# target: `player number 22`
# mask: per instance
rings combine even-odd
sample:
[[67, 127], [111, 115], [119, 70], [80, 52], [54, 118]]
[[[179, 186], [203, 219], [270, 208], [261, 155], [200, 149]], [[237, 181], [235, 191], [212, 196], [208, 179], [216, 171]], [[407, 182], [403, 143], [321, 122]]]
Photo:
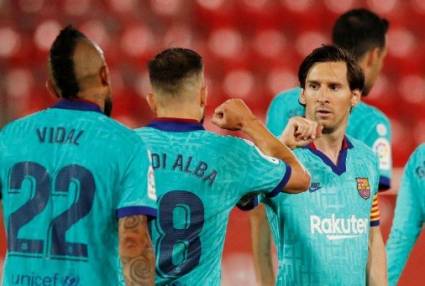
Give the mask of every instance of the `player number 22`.
[[73, 164], [66, 166], [59, 170], [54, 181], [54, 190], [52, 193], [52, 179], [46, 168], [39, 164], [34, 162], [21, 162], [14, 165], [11, 170], [10, 181], [10, 188], [9, 193], [14, 194], [20, 194], [24, 180], [30, 180], [34, 195], [19, 208], [10, 215], [8, 223], [8, 249], [11, 254], [41, 255], [44, 253], [45, 241], [38, 239], [32, 239], [18, 238], [19, 230], [25, 225], [29, 223], [48, 206], [50, 196], [63, 196], [68, 194], [72, 182], [79, 187], [79, 194], [76, 200], [71, 204], [69, 208], [58, 215], [50, 222], [48, 233], [50, 243], [50, 247], [49, 251], [52, 258], [69, 257], [80, 258], [88, 258], [87, 244], [67, 242], [65, 238], [66, 232], [76, 223], [88, 214], [92, 207], [95, 190], [95, 182], [92, 173], [82, 166]]

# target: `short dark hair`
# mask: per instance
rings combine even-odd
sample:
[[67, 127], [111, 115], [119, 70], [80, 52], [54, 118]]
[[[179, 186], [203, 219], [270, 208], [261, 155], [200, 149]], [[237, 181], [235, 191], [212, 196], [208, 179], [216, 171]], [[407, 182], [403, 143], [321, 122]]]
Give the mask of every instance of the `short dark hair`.
[[349, 84], [350, 90], [359, 90], [361, 93], [364, 90], [365, 82], [363, 71], [350, 54], [346, 51], [336, 46], [330, 45], [324, 45], [320, 47], [313, 50], [304, 60], [301, 64], [299, 68], [298, 75], [299, 82], [301, 87], [305, 89], [305, 82], [309, 71], [315, 63], [334, 62], [345, 62], [347, 67], [347, 79]]
[[362, 8], [360, 9], [354, 9], [347, 12], [340, 16], [336, 21], [333, 28], [332, 36], [333, 44], [349, 51], [353, 55], [356, 60], [358, 60], [368, 51], [373, 48], [383, 48], [385, 45], [385, 36], [389, 27], [389, 22], [385, 18], [381, 18], [374, 13], [366, 9]]
[[60, 91], [61, 97], [66, 98], [75, 98], [80, 90], [75, 73], [74, 67], [73, 56], [75, 48], [78, 42], [82, 40], [87, 40], [87, 37], [79, 31], [70, 25], [61, 30], [56, 38], [50, 50], [49, 56], [52, 76], [56, 86]]
[[172, 93], [173, 94], [177, 92], [183, 80], [202, 71], [203, 67], [202, 57], [196, 52], [192, 50], [184, 48], [171, 48], [163, 51], [158, 54], [151, 60], [150, 60], [148, 65], [150, 81], [154, 87], [158, 87], [168, 93]]

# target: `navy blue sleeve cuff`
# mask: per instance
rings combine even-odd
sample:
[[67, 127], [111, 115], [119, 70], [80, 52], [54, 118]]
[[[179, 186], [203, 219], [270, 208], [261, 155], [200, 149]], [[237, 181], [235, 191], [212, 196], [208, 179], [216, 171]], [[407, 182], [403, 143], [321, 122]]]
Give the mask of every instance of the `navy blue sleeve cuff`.
[[248, 202], [244, 203], [238, 202], [236, 206], [241, 210], [244, 211], [249, 211], [257, 207], [259, 203], [259, 200], [257, 195], [256, 195], [252, 197], [251, 197]]
[[380, 225], [380, 220], [375, 220], [377, 221], [371, 221], [370, 224], [371, 227], [376, 227]]
[[157, 211], [155, 208], [143, 206], [129, 206], [131, 207], [126, 207], [120, 208], [116, 210], [116, 215], [118, 219], [129, 216], [138, 215], [145, 215], [151, 218], [155, 218], [157, 215]]
[[382, 192], [390, 189], [391, 185], [391, 181], [390, 178], [384, 176], [380, 176], [379, 183], [379, 192]]
[[292, 171], [291, 167], [290, 166], [285, 164], [286, 166], [286, 171], [283, 178], [280, 182], [273, 190], [273, 191], [267, 194], [266, 193], [266, 197], [270, 198], [274, 197], [281, 192], [288, 182], [290, 178]]

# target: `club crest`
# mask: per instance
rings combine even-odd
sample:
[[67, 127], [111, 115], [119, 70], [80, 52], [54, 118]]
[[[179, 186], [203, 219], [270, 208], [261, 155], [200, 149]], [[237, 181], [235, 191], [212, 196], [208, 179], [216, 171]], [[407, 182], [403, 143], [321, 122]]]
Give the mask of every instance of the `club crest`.
[[362, 198], [366, 200], [369, 198], [370, 198], [370, 186], [368, 178], [356, 178], [357, 185], [357, 189], [359, 194]]

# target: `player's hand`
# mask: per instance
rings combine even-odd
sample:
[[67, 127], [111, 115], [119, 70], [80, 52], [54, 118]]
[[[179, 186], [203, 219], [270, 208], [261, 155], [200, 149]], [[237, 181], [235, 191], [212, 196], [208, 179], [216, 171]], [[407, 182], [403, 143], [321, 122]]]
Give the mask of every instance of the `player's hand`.
[[229, 130], [240, 130], [249, 122], [256, 119], [255, 115], [252, 112], [242, 99], [229, 99], [216, 108], [213, 115], [212, 122], [214, 124], [221, 128]]
[[321, 136], [323, 127], [316, 122], [302, 117], [292, 117], [289, 121], [285, 129], [280, 138], [280, 141], [289, 147], [293, 148], [307, 145], [320, 136]]

